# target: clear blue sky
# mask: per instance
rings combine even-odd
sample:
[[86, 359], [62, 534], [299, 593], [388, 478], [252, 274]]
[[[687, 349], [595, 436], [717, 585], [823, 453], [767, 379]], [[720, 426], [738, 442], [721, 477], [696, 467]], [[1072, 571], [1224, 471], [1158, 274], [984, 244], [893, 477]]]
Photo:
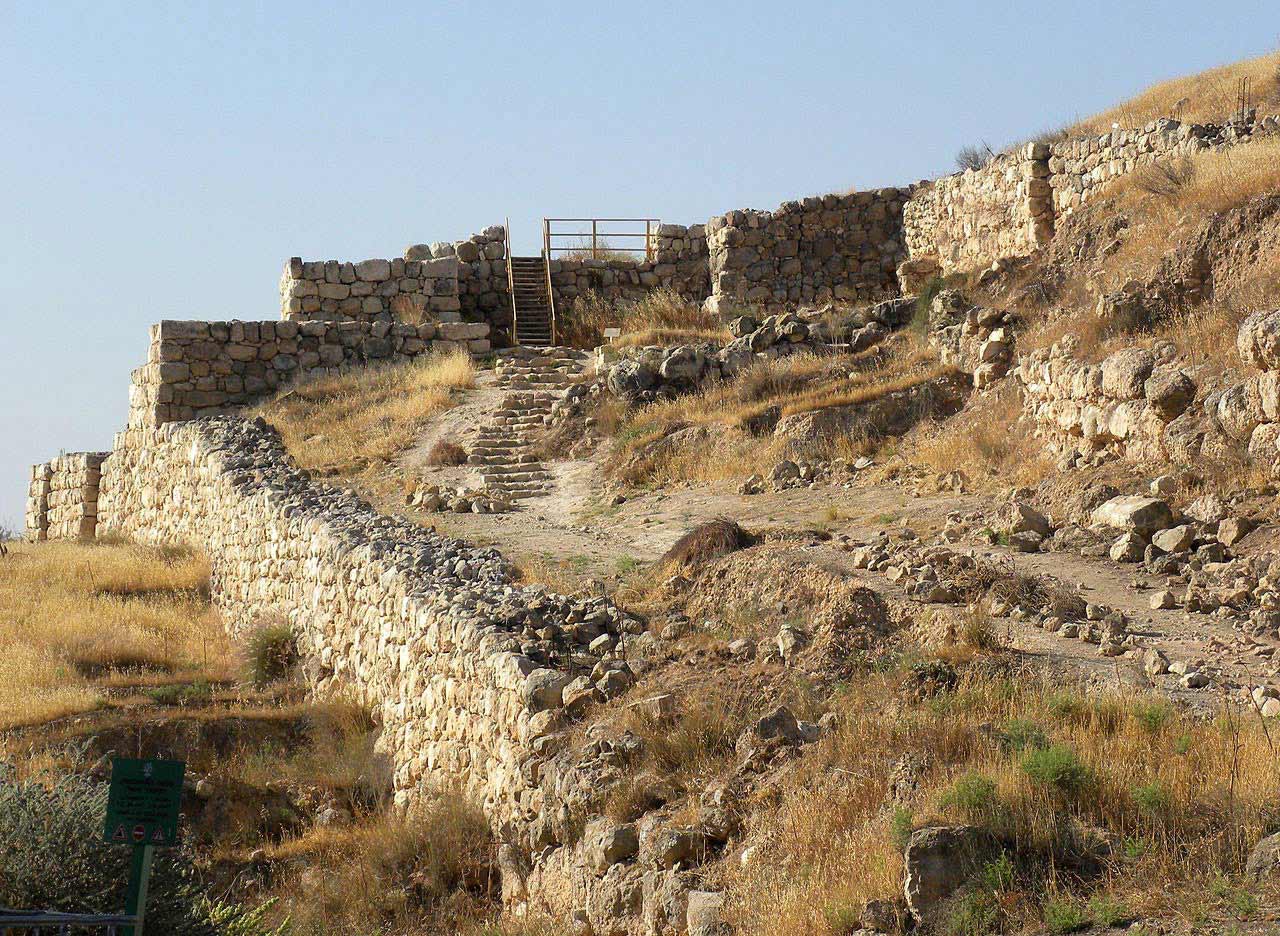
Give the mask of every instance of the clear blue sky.
[[162, 318], [265, 319], [278, 316], [277, 281], [286, 257], [357, 259], [398, 255], [407, 243], [461, 238], [510, 215], [518, 249], [534, 249], [542, 215], [651, 216], [689, 224], [736, 207], [771, 208], [784, 199], [840, 189], [903, 183], [949, 170], [957, 148], [985, 138], [995, 146], [1100, 109], [1157, 80], [1265, 52], [1280, 36], [1280, 16], [1271, 2], [1077, 2], [1068, 9], [1041, 4], [764, 2], [310, 4], [0, 2], [0, 362], [6, 399], [0, 407], [0, 524], [20, 526], [28, 465], [66, 450], [107, 449], [126, 414], [128, 371], [145, 360], [148, 324]]

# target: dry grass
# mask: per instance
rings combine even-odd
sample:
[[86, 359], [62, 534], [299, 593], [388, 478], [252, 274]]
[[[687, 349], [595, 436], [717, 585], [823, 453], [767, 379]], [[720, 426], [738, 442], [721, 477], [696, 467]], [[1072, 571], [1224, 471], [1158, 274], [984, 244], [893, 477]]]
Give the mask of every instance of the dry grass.
[[482, 814], [456, 795], [443, 796], [411, 817], [388, 812], [371, 822], [348, 827], [316, 828], [269, 851], [269, 859], [304, 869], [287, 877], [272, 895], [279, 901], [271, 911], [281, 922], [286, 915], [290, 920], [289, 932], [303, 936], [362, 936], [371, 932], [418, 933], [457, 932], [464, 921], [476, 925], [491, 913], [499, 882], [494, 865], [495, 847]]
[[344, 473], [389, 460], [410, 446], [429, 419], [454, 404], [458, 391], [475, 386], [475, 365], [467, 353], [425, 356], [406, 364], [364, 368], [335, 377], [304, 383], [259, 406], [255, 411], [279, 430], [290, 453], [303, 468]]
[[[686, 481], [709, 481], [766, 472], [787, 453], [788, 442], [771, 434], [777, 418], [833, 407], [869, 404], [888, 395], [937, 380], [951, 371], [938, 365], [933, 353], [905, 335], [888, 350], [878, 350], [853, 356], [800, 354], [776, 360], [762, 360], [730, 382], [712, 384], [698, 392], [641, 407], [623, 415], [614, 412], [607, 422], [615, 426], [616, 445], [610, 460], [610, 472], [624, 483], [638, 486]], [[817, 442], [804, 458], [855, 458], [872, 450], [878, 440], [851, 435]], [[675, 431], [704, 429], [677, 445], [663, 441]]]
[[1069, 129], [1072, 135], [1109, 133], [1114, 123], [1125, 128], [1142, 126], [1161, 117], [1171, 117], [1195, 123], [1220, 123], [1235, 116], [1239, 78], [1249, 78], [1252, 83], [1252, 100], [1262, 114], [1280, 110], [1280, 51], [1270, 53], [1189, 76], [1179, 77], [1153, 85], [1134, 97], [1108, 110], [1080, 122]]
[[220, 625], [208, 604], [208, 566], [204, 559], [188, 552], [110, 543], [94, 545], [52, 542], [36, 545], [12, 543], [8, 556], [0, 560], [0, 727], [36, 723], [97, 707], [114, 684], [168, 682], [181, 673], [186, 678], [223, 679], [234, 669], [234, 658]]
[[563, 342], [579, 348], [592, 348], [604, 343], [603, 332], [605, 328], [616, 327], [621, 329], [622, 334], [618, 341], [623, 344], [664, 344], [682, 341], [730, 341], [731, 336], [716, 316], [704, 312], [701, 304], [684, 298], [669, 288], [650, 291], [639, 300], [631, 301], [610, 299], [592, 290], [578, 297], [560, 316], [559, 328]]
[[957, 470], [963, 471], [977, 488], [1033, 485], [1048, 474], [1051, 465], [1040, 442], [1033, 437], [1029, 426], [1022, 421], [1023, 412], [1017, 388], [1007, 379], [997, 391], [972, 400], [969, 406], [958, 415], [938, 426], [925, 427], [909, 437], [903, 455], [908, 461], [926, 465], [941, 474]]
[[[832, 702], [841, 717], [837, 731], [761, 803], [752, 818], [749, 839], [761, 852], [745, 868], [731, 862], [724, 870], [741, 932], [777, 936], [842, 933], [867, 900], [892, 898], [901, 891], [901, 841], [910, 828], [936, 822], [984, 824], [1007, 845], [1012, 872], [992, 896], [997, 915], [988, 931], [1010, 931], [1039, 920], [1049, 894], [1078, 902], [1100, 892], [1138, 913], [1197, 916], [1234, 901], [1247, 850], [1274, 826], [1280, 781], [1271, 740], [1261, 719], [1228, 707], [1216, 721], [1197, 720], [1154, 698], [1086, 693], [1054, 681], [996, 675], [963, 677], [957, 691], [915, 703], [902, 703], [895, 672], [859, 679]], [[892, 801], [890, 771], [908, 753], [926, 765], [917, 788]], [[1086, 828], [1101, 829], [1114, 848], [1090, 871], [1079, 847]]]

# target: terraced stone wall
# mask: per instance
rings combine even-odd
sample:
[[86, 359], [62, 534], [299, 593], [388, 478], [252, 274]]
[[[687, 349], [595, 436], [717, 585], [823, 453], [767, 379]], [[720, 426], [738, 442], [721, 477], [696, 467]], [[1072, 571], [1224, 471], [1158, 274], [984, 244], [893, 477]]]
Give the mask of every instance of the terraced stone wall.
[[431, 322], [415, 325], [381, 319], [374, 321], [339, 321], [221, 322], [163, 321], [151, 327], [147, 364], [131, 373], [129, 427], [139, 428], [227, 413], [256, 401], [300, 379], [334, 375], [347, 368], [407, 360], [431, 352], [464, 351], [478, 355], [489, 352], [489, 326], [483, 323]]
[[475, 548], [376, 511], [349, 492], [317, 486], [291, 464], [276, 433], [260, 420], [217, 418], [121, 432], [103, 470], [100, 514], [103, 530], [153, 544], [186, 543], [210, 558], [212, 598], [230, 630], [241, 635], [269, 623], [286, 622], [295, 633], [306, 679], [314, 690], [355, 694], [376, 713], [397, 803], [409, 807], [440, 790], [456, 789], [484, 807], [496, 825], [528, 828], [544, 808], [534, 761], [540, 740], [557, 728], [563, 690], [572, 676], [607, 667], [618, 615], [602, 601], [578, 601], [513, 584], [496, 550]]
[[581, 296], [589, 291], [611, 300], [635, 301], [658, 289], [669, 290], [688, 301], [700, 303], [710, 294], [709, 266], [706, 233], [703, 225], [662, 224], [657, 231], [653, 259], [620, 257], [611, 259], [565, 258], [553, 260], [550, 265], [551, 284], [557, 311], [565, 311]]
[[841, 195], [833, 194], [785, 202], [773, 211], [737, 210], [712, 218], [706, 226], [708, 244], [713, 308], [725, 315], [754, 310], [777, 311], [803, 303], [838, 301], [869, 303], [899, 294], [895, 270], [907, 255], [903, 229], [903, 208], [910, 194], [910, 189], [887, 188]]

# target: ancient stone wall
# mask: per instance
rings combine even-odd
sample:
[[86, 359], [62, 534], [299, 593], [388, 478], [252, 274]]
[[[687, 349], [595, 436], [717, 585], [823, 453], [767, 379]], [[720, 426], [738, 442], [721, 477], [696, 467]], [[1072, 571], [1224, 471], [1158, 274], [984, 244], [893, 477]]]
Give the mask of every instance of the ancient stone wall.
[[382, 730], [378, 748], [388, 757], [397, 804], [411, 807], [437, 790], [456, 788], [484, 807], [495, 825], [528, 828], [543, 808], [533, 761], [539, 742], [559, 726], [559, 710], [574, 676], [599, 698], [631, 684], [629, 670], [611, 652], [623, 618], [604, 598], [580, 601], [513, 584], [497, 550], [475, 548], [376, 511], [350, 492], [315, 485], [290, 462], [276, 433], [259, 420], [217, 417], [121, 432], [103, 470], [100, 512], [103, 530], [150, 544], [186, 543], [211, 559], [211, 596], [231, 631], [242, 634], [268, 623], [285, 622], [293, 628], [307, 681], [317, 691], [356, 695], [373, 710]]
[[462, 317], [469, 321], [488, 322], [496, 329], [509, 330], [511, 321], [510, 298], [506, 266], [507, 238], [505, 228], [499, 225], [489, 227], [465, 240], [414, 245], [404, 250], [405, 261], [457, 260], [457, 296]]
[[425, 320], [462, 321], [459, 293], [459, 261], [455, 256], [424, 260], [372, 259], [356, 262], [306, 261], [294, 256], [288, 262], [280, 280], [281, 315], [284, 320], [373, 321], [421, 322]]
[[1239, 142], [1250, 135], [1228, 127], [1182, 123], [1166, 117], [1140, 128], [1114, 130], [1109, 133], [1053, 143], [1050, 148], [1050, 180], [1055, 214], [1065, 216], [1083, 204], [1109, 182], [1165, 157], [1184, 156], [1219, 146]]
[[384, 318], [373, 321], [189, 322], [167, 320], [151, 327], [148, 363], [131, 374], [129, 427], [147, 427], [225, 413], [263, 398], [281, 387], [301, 379], [333, 375], [348, 367], [404, 361], [429, 352], [466, 351], [477, 355], [489, 351], [489, 325], [482, 323], [447, 322], [399, 323]]
[[713, 308], [725, 315], [756, 309], [776, 311], [802, 303], [821, 303], [830, 301], [871, 302], [899, 294], [895, 268], [906, 256], [902, 225], [903, 206], [911, 192], [907, 189], [890, 188], [840, 195], [828, 195], [786, 202], [773, 211], [738, 210], [710, 219], [707, 229]]
[[1054, 216], [1047, 145], [1032, 143], [1013, 154], [999, 154], [986, 167], [950, 175], [917, 187], [903, 208], [904, 236], [912, 261], [933, 258], [942, 274], [983, 267], [1002, 257], [1026, 256], [1052, 237]]
[[108, 453], [89, 452], [64, 454], [49, 462], [32, 466], [25, 522], [26, 537], [32, 541], [67, 539], [92, 539], [95, 535], [98, 517], [99, 486], [101, 465]]

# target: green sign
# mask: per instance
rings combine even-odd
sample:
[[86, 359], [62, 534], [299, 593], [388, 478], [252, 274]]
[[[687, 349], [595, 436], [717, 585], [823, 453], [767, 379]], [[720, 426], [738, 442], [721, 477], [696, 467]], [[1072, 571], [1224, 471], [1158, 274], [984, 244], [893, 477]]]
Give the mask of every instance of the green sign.
[[178, 840], [178, 821], [185, 766], [183, 761], [114, 758], [107, 807], [104, 838], [107, 843], [159, 847], [176, 845]]

